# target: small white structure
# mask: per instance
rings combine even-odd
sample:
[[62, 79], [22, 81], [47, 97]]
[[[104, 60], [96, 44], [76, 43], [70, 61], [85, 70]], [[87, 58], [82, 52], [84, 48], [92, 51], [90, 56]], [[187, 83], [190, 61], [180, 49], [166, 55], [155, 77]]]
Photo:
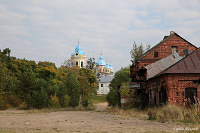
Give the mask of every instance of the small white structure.
[[100, 77], [99, 82], [99, 87], [97, 91], [98, 96], [99, 95], [103, 95], [108, 94], [110, 90], [109, 85], [112, 80], [114, 77], [115, 76], [102, 76], [104, 77]]

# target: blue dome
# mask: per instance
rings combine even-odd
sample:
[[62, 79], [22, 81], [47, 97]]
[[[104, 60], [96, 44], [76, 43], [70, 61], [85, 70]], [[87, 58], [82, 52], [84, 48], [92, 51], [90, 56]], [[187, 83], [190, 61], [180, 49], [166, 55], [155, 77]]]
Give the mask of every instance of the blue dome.
[[111, 64], [109, 65], [111, 70], [113, 70], [113, 68]]
[[106, 68], [110, 69], [110, 66], [107, 62], [105, 68]]
[[85, 53], [83, 52], [81, 47], [80, 44], [78, 44], [75, 49], [75, 53], [70, 54], [72, 55], [76, 55], [74, 54], [77, 53], [80, 55], [85, 55]]
[[107, 65], [106, 64], [104, 61], [102, 56], [99, 57], [98, 65], [103, 66]]

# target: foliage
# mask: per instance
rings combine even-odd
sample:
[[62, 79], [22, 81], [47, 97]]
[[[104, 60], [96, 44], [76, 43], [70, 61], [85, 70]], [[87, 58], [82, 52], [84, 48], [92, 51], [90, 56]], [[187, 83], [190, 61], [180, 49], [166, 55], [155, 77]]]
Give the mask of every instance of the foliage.
[[110, 88], [111, 88], [109, 93], [108, 94], [106, 98], [110, 106], [120, 106], [120, 87], [122, 84], [123, 83], [129, 83], [131, 81], [130, 76], [130, 70], [127, 66], [127, 68], [123, 68], [115, 73], [115, 75], [113, 79], [110, 84]]
[[80, 74], [79, 78], [80, 88], [81, 104], [86, 107], [87, 106], [89, 105], [89, 99], [90, 99], [92, 95], [96, 94], [97, 85], [97, 81], [96, 76], [92, 70], [83, 68], [81, 69], [80, 70]]
[[119, 107], [120, 103], [119, 94], [117, 90], [113, 88], [110, 88], [110, 91], [106, 97], [106, 99], [108, 103], [109, 106], [117, 106], [118, 105]]
[[10, 49], [6, 49], [0, 52], [0, 108], [10, 107], [15, 106], [13, 107], [26, 108], [39, 108], [39, 109], [51, 106], [56, 107], [65, 107], [69, 106], [74, 107], [79, 106], [79, 102], [84, 106], [88, 106], [91, 96], [96, 93], [97, 84], [97, 80], [95, 74], [92, 70], [88, 69], [83, 69], [63, 66], [59, 68], [56, 67], [54, 63], [48, 62], [47, 61], [36, 63], [34, 61], [30, 61], [25, 59], [19, 59], [10, 56]]
[[5, 109], [5, 103], [2, 95], [0, 95], [0, 109]]
[[73, 73], [69, 73], [66, 82], [65, 80], [65, 85], [68, 90], [68, 94], [70, 98], [69, 105], [70, 106], [75, 107], [79, 105], [80, 98], [80, 94], [79, 83], [75, 74]]
[[90, 58], [87, 60], [87, 64], [86, 68], [87, 68], [94, 71], [94, 72], [98, 71], [96, 69], [96, 65], [95, 58]]
[[50, 102], [49, 100], [50, 106], [50, 107], [57, 108], [61, 107], [60, 106], [59, 98], [56, 96], [52, 96], [51, 94], [50, 98]]
[[136, 92], [132, 89], [130, 89], [127, 83], [122, 83], [120, 89], [120, 95], [121, 97], [126, 99], [126, 103], [122, 104], [121, 106], [124, 108], [132, 108], [133, 106], [133, 100], [134, 92]]
[[133, 47], [131, 51], [130, 52], [131, 56], [131, 60], [134, 65], [135, 63], [144, 52], [149, 50], [150, 49], [150, 45], [146, 45], [145, 49], [143, 45], [144, 44], [141, 44], [139, 45], [134, 42], [133, 45]]
[[42, 108], [48, 107], [49, 98], [47, 92], [43, 89], [42, 89], [38, 91], [33, 91], [32, 94], [30, 102], [28, 103], [28, 107], [32, 107], [31, 106], [35, 108], [41, 109]]
[[70, 97], [68, 95], [64, 95], [60, 100], [60, 103], [61, 107], [68, 107], [69, 105]]

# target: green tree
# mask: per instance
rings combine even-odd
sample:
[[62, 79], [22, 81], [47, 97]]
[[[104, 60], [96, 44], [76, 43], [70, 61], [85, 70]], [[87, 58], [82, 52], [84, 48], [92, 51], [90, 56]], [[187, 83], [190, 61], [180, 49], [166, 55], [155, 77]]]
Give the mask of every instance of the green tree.
[[130, 52], [131, 56], [131, 60], [134, 65], [136, 62], [142, 54], [146, 51], [150, 49], [150, 45], [146, 45], [145, 49], [143, 45], [144, 44], [141, 44], [139, 45], [134, 42], [133, 45], [133, 47]]
[[128, 66], [127, 68], [123, 68], [115, 73], [115, 75], [113, 79], [110, 84], [110, 88], [111, 88], [109, 93], [108, 94], [106, 98], [110, 106], [120, 106], [120, 87], [122, 83], [129, 83], [131, 81], [130, 76], [130, 70]]
[[68, 94], [70, 98], [69, 105], [70, 106], [75, 107], [79, 105], [80, 97], [80, 88], [79, 90], [80, 86], [79, 83], [77, 79], [78, 78], [74, 73], [70, 72], [67, 77], [66, 82], [65, 80], [65, 85], [68, 90]]
[[79, 83], [80, 83], [81, 104], [84, 106], [88, 106], [89, 105], [89, 101], [92, 95], [96, 94], [97, 86], [98, 82], [97, 84], [97, 79], [95, 74], [92, 70], [84, 68], [80, 69]]

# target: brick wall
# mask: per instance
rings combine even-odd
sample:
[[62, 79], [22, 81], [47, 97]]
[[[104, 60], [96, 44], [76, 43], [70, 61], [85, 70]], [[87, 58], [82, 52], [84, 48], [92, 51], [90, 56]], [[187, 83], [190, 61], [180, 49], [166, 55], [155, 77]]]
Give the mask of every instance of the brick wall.
[[[129, 69], [134, 69], [138, 70], [145, 66], [155, 62], [155, 61], [159, 61], [158, 60], [166, 57], [172, 54], [171, 46], [177, 46], [178, 48], [178, 52], [180, 56], [183, 56], [184, 54], [183, 50], [187, 49], [189, 50], [193, 50], [193, 51], [197, 49], [196, 47], [190, 44], [186, 41], [180, 37], [176, 34], [172, 34], [174, 35], [170, 37], [161, 44], [158, 46], [154, 48], [149, 52], [140, 60], [137, 62], [136, 66], [133, 66]], [[131, 70], [131, 77], [134, 81], [135, 76], [136, 78], [136, 74], [135, 70]], [[154, 57], [154, 52], [158, 52], [158, 57]]]
[[183, 81], [186, 80], [196, 80], [200, 79], [200, 74], [168, 74], [170, 75], [166, 75], [160, 76], [151, 80], [150, 78], [150, 80], [146, 82], [146, 91], [149, 95], [149, 104], [154, 104], [155, 102], [153, 101], [152, 103], [152, 95], [151, 93], [153, 92], [156, 98], [156, 104], [158, 105], [160, 104], [159, 99], [159, 94], [162, 89], [166, 90], [166, 91], [168, 98], [168, 102], [171, 104], [183, 104], [183, 102], [185, 98], [185, 88], [197, 88], [197, 96], [200, 100], [200, 85], [197, 84], [192, 82], [193, 81]]
[[[178, 52], [182, 57], [184, 54], [183, 50], [186, 49], [192, 50], [196, 50], [196, 47], [195, 47], [191, 45], [186, 41], [175, 34], [174, 35], [162, 43], [162, 44], [155, 48], [145, 56], [144, 55], [143, 59], [154, 59], [152, 58], [157, 59], [155, 58], [161, 59], [166, 57], [170, 55], [171, 53], [171, 47], [173, 46], [177, 46], [178, 48]], [[154, 52], [158, 52], [158, 57], [154, 57]]]

